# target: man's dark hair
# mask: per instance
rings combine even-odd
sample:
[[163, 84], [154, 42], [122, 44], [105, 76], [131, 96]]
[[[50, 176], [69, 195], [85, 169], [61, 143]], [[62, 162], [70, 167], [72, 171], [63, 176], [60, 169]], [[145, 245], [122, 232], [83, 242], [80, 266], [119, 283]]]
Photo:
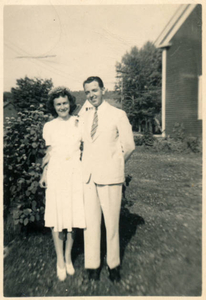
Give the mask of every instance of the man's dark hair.
[[100, 88], [104, 88], [104, 86], [103, 82], [101, 78], [97, 76], [90, 76], [92, 77], [88, 77], [83, 83], [83, 87], [85, 87], [85, 83], [86, 84], [90, 83], [94, 81], [98, 82]]

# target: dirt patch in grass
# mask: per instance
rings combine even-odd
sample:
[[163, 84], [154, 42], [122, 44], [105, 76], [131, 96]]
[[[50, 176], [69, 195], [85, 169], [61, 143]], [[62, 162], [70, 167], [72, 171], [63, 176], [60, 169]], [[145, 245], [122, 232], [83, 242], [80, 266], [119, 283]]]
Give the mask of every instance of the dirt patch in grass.
[[126, 173], [132, 176], [132, 180], [126, 190], [126, 197], [123, 201], [120, 222], [121, 266], [122, 281], [113, 285], [109, 280], [106, 266], [105, 245], [105, 231], [103, 226], [102, 233], [102, 262], [101, 280], [94, 284], [89, 283], [84, 270], [83, 235], [82, 230], [78, 230], [73, 251], [74, 265], [77, 273], [72, 277], [68, 276], [65, 282], [59, 282], [56, 276], [56, 259], [50, 232], [31, 232], [27, 235], [17, 237], [4, 261], [4, 297], [49, 296], [188, 296], [200, 296], [202, 280], [201, 275], [201, 241], [202, 203], [201, 199], [202, 187], [202, 160], [200, 155], [169, 154], [144, 152], [137, 149], [126, 166]]

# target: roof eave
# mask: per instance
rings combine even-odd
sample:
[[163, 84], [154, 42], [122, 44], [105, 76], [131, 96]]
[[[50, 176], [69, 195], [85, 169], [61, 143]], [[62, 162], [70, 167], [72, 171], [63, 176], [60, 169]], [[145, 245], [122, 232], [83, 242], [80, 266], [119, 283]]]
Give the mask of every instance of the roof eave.
[[161, 48], [159, 49], [164, 48], [168, 48], [172, 46], [172, 43], [166, 43], [168, 44], [164, 43], [162, 44], [157, 46], [157, 48]]
[[157, 48], [162, 48], [162, 45], [165, 44], [169, 44], [171, 40], [188, 17], [197, 5], [198, 4], [188, 4], [184, 5], [181, 5], [178, 11], [176, 11], [176, 12], [172, 18], [163, 30], [162, 32], [156, 40], [155, 43], [154, 43]]

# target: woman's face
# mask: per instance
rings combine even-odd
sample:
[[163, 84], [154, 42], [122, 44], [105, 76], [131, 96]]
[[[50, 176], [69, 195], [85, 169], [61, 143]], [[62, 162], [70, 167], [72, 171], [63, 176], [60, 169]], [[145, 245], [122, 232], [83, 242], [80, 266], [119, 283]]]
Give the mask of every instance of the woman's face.
[[60, 96], [59, 98], [55, 98], [54, 101], [54, 107], [56, 111], [56, 112], [60, 118], [65, 119], [67, 119], [69, 114], [70, 108], [70, 104], [67, 96], [64, 97]]

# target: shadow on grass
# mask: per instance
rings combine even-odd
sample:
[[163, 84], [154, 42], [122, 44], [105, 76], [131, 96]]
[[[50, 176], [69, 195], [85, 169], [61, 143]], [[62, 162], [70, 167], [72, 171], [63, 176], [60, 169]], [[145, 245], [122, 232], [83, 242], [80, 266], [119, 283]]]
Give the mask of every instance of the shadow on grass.
[[75, 233], [74, 242], [72, 250], [72, 257], [73, 263], [78, 257], [78, 256], [84, 253], [84, 234], [82, 229], [77, 229], [79, 228], [75, 229]]
[[[123, 207], [121, 208], [120, 217], [120, 223], [119, 227], [120, 235], [120, 258], [121, 262], [122, 262], [124, 255], [125, 250], [131, 239], [133, 235], [135, 235], [136, 230], [138, 226], [143, 224], [145, 223], [143, 218], [139, 215], [130, 213], [129, 209]], [[102, 264], [103, 266], [103, 261], [105, 260], [106, 254], [106, 231], [104, 221], [104, 219], [103, 219], [101, 231], [101, 258]]]
[[[145, 223], [143, 218], [139, 215], [130, 213], [129, 209], [123, 207], [121, 208], [120, 219], [120, 254], [121, 262], [123, 259], [125, 250], [131, 239], [133, 235], [135, 235], [136, 230], [138, 226], [143, 224]], [[76, 260], [78, 256], [84, 253], [84, 245], [83, 230], [77, 229], [76, 228], [76, 233], [72, 252], [73, 260], [74, 261]], [[101, 257], [102, 267], [104, 262], [106, 255], [106, 231], [105, 226], [104, 219], [102, 216], [101, 237]]]
[[123, 208], [121, 209], [120, 220], [120, 256], [121, 262], [122, 262], [126, 248], [129, 243], [131, 239], [135, 234], [138, 226], [141, 225], [143, 225], [145, 223], [144, 219], [140, 216], [136, 214], [130, 213], [130, 212], [127, 208]]

